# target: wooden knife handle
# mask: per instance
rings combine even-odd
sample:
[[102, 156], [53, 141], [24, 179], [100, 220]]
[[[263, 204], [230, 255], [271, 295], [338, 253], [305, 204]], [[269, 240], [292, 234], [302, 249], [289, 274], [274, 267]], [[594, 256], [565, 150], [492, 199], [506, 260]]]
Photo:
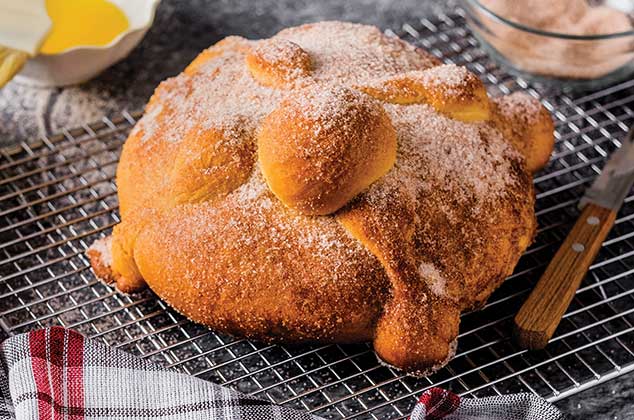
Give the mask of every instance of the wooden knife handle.
[[576, 291], [601, 247], [602, 243], [613, 226], [617, 212], [594, 204], [587, 204], [571, 231], [524, 304], [514, 319], [514, 332], [516, 340], [521, 347], [531, 349], [541, 349], [545, 347], [553, 334], [574, 296]]

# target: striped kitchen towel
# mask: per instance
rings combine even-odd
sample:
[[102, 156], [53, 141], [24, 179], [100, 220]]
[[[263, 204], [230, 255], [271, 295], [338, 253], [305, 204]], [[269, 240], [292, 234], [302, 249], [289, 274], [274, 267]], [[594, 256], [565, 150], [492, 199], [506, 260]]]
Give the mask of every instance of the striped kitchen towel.
[[[155, 364], [109, 347], [97, 341], [86, 339], [79, 333], [59, 327], [51, 327], [12, 337], [3, 342], [0, 351], [0, 419], [78, 420], [83, 419], [140, 419], [191, 420], [195, 419], [250, 420], [278, 419], [283, 420], [318, 420], [318, 417], [238, 393], [229, 389]], [[422, 395], [411, 414], [411, 420], [431, 420], [435, 419], [458, 420], [563, 420], [563, 416], [552, 406], [543, 400], [530, 394], [522, 394], [482, 399], [461, 399], [453, 393], [433, 387]]]

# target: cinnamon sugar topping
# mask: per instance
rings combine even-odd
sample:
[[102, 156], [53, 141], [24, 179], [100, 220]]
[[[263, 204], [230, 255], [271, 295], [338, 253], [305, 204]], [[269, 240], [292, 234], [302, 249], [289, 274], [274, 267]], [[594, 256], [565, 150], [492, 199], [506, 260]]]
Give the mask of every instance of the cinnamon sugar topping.
[[506, 120], [511, 121], [516, 118], [520, 117], [523, 122], [523, 126], [527, 126], [534, 122], [538, 117], [541, 109], [541, 105], [539, 100], [521, 92], [516, 92], [498, 99], [503, 102], [503, 106], [500, 106], [498, 110]]
[[[460, 311], [486, 298], [516, 262], [534, 232], [532, 185], [521, 156], [488, 117], [461, 121], [452, 113], [441, 114], [436, 102], [403, 104], [359, 91], [383, 79], [412, 75], [440, 97], [448, 111], [490, 104], [481, 81], [473, 101], [451, 101], [453, 93], [469, 91], [472, 74], [454, 65], [439, 66], [437, 59], [400, 40], [386, 37], [374, 27], [327, 21], [284, 30], [268, 41], [258, 42], [233, 38], [206, 51], [183, 73], [162, 83], [127, 141], [117, 173], [123, 222], [114, 229], [113, 249], [125, 251], [126, 260], [162, 298], [194, 320], [225, 332], [257, 338], [351, 342], [373, 339], [379, 355], [413, 372], [445, 363], [454, 351]], [[324, 184], [340, 187], [333, 182], [319, 184], [319, 177], [339, 181], [353, 164], [386, 161], [379, 174], [351, 189], [352, 193], [322, 216], [308, 216], [284, 205], [269, 186], [269, 174], [263, 154], [268, 121], [280, 122], [272, 144], [288, 146], [302, 156], [272, 169], [273, 173], [292, 173], [288, 178], [314, 180], [316, 195], [324, 195]], [[532, 114], [540, 112], [539, 103], [512, 95], [501, 112]], [[299, 57], [311, 66], [299, 78], [285, 77], [286, 65]], [[191, 200], [169, 201], [179, 190]], [[107, 256], [107, 243], [97, 243], [93, 248]], [[285, 151], [271, 148], [274, 157]], [[389, 142], [371, 142], [372, 136]], [[372, 172], [360, 165], [362, 175]], [[288, 168], [301, 168], [297, 175]]]
[[298, 45], [312, 56], [314, 65], [313, 74], [314, 79], [321, 82], [334, 82], [349, 85], [363, 85], [377, 78], [394, 75], [413, 70], [422, 70], [439, 64], [438, 60], [429, 54], [397, 38], [388, 38], [375, 27], [341, 22], [321, 22], [319, 25], [320, 31], [313, 30], [315, 25], [310, 24], [284, 30], [274, 37], [290, 40]]
[[[271, 112], [286, 93], [282, 91], [265, 87], [255, 81], [244, 64], [245, 52], [231, 49], [202, 65], [193, 76], [183, 73], [162, 83], [157, 90], [144, 115], [132, 133], [142, 131], [143, 139], [160, 138], [176, 143], [192, 129], [226, 128], [234, 126], [237, 119], [255, 128], [264, 116]], [[322, 30], [313, 30], [310, 24], [282, 31], [270, 40], [285, 39], [296, 44], [311, 56], [314, 69], [311, 76], [315, 81], [348, 86], [357, 85], [388, 74], [397, 74], [404, 71], [425, 69], [437, 64], [436, 58], [396, 38], [386, 38], [378, 29], [362, 25], [338, 22], [326, 22], [321, 24]], [[264, 46], [256, 50], [272, 61], [291, 61], [296, 51], [284, 43], [276, 42], [260, 43], [244, 40], [245, 48]]]
[[516, 151], [502, 137], [498, 131], [487, 123], [466, 123], [450, 119], [437, 113], [428, 104], [402, 106], [398, 105], [385, 105], [397, 131], [399, 146], [396, 165], [388, 174], [373, 185], [369, 193], [378, 196], [374, 199], [379, 201], [386, 191], [394, 187], [408, 191], [413, 200], [417, 200], [422, 192], [440, 186], [450, 189], [458, 201], [475, 200], [476, 205], [473, 210], [480, 210], [483, 203], [491, 202], [504, 193], [509, 184], [516, 181], [509, 176], [511, 162], [520, 158]]
[[432, 292], [438, 296], [444, 297], [447, 293], [446, 289], [446, 285], [447, 281], [437, 269], [434, 265], [427, 263], [421, 263], [418, 268], [418, 273], [422, 279], [424, 279], [429, 288]]
[[445, 90], [447, 96], [456, 95], [460, 94], [460, 87], [464, 87], [468, 83], [469, 79], [475, 77], [464, 67], [460, 67], [453, 64], [439, 66], [433, 67], [424, 71], [415, 73], [424, 85], [433, 87]]

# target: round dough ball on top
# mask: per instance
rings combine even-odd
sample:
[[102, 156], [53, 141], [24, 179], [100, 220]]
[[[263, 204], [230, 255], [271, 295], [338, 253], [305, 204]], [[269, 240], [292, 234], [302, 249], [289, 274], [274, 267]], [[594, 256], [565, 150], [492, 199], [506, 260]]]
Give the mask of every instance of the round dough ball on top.
[[361, 92], [341, 86], [312, 86], [295, 92], [281, 103], [263, 122], [258, 135], [258, 156], [262, 172], [272, 192], [288, 207], [305, 214], [322, 215], [334, 212], [383, 175], [393, 166], [396, 158], [396, 134], [391, 121], [380, 103]]
[[298, 45], [290, 41], [282, 39], [270, 39], [272, 40], [263, 41], [246, 56], [245, 60], [252, 77], [262, 85], [274, 88], [281, 88], [298, 80], [309, 75], [312, 66], [310, 55]]

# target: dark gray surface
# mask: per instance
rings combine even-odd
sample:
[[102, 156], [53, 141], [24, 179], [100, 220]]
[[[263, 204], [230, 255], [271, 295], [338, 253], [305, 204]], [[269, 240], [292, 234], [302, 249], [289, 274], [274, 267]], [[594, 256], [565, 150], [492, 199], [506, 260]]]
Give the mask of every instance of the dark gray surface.
[[[164, 0], [159, 8], [156, 22], [140, 46], [125, 60], [104, 72], [100, 77], [81, 86], [62, 89], [38, 89], [12, 83], [0, 91], [0, 145], [31, 138], [39, 134], [58, 131], [62, 127], [71, 126], [106, 115], [116, 115], [123, 109], [135, 110], [141, 108], [158, 82], [179, 72], [199, 51], [227, 35], [236, 34], [252, 38], [267, 37], [284, 27], [317, 20], [336, 19], [370, 23], [386, 28], [395, 28], [406, 22], [429, 14], [440, 8], [452, 8], [441, 1], [425, 2], [421, 0], [359, 0], [343, 2], [334, 0], [322, 1], [248, 1]], [[634, 375], [630, 374], [558, 402], [558, 406], [574, 419], [634, 419]]]

